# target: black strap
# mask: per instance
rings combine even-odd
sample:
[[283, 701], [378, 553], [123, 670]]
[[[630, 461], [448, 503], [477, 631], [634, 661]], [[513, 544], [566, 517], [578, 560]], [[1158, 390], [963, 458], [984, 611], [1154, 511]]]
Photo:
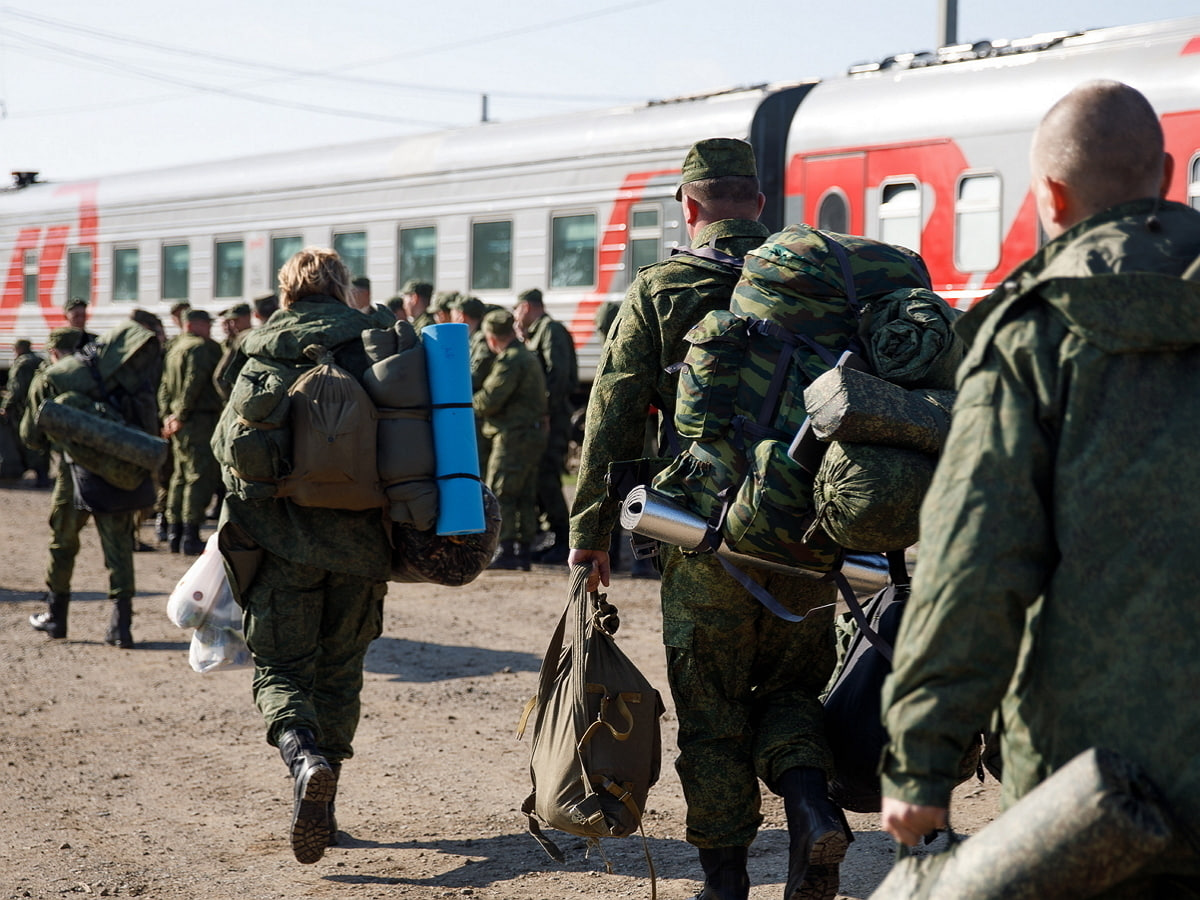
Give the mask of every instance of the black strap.
[[438, 409], [453, 409], [458, 408], [473, 409], [473, 404], [470, 402], [460, 402], [458, 403], [450, 403], [430, 404], [429, 409], [437, 410]]
[[[458, 473], [449, 473], [435, 476], [437, 481], [443, 480], [459, 478], [467, 479], [477, 481], [481, 481], [481, 477], [476, 474], [465, 472]], [[413, 479], [416, 480], [425, 480], [423, 479]]]
[[744, 262], [743, 258], [731, 255], [711, 247], [700, 247], [702, 248], [680, 247], [671, 248], [670, 256], [685, 255], [708, 260], [739, 271], [743, 268]]
[[838, 259], [845, 285], [846, 298], [853, 313], [857, 319], [861, 314], [853, 271], [845, 247], [828, 232], [820, 232], [826, 241], [828, 247]]
[[[863, 635], [890, 664], [893, 659], [893, 648], [870, 624], [862, 607], [844, 575], [839, 571], [835, 578], [843, 598], [846, 602], [852, 617]], [[886, 554], [889, 567], [889, 580], [895, 587], [907, 589], [909, 585], [909, 578], [904, 551], [893, 551]]]

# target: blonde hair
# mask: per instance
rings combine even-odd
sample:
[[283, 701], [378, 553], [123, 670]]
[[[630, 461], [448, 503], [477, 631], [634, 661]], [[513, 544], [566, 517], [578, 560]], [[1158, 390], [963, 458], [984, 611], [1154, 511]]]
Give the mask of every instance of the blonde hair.
[[288, 308], [296, 301], [311, 295], [326, 295], [334, 298], [346, 305], [351, 306], [352, 289], [350, 272], [333, 249], [314, 247], [307, 247], [293, 255], [280, 269], [278, 275], [279, 288], [278, 293], [281, 308]]

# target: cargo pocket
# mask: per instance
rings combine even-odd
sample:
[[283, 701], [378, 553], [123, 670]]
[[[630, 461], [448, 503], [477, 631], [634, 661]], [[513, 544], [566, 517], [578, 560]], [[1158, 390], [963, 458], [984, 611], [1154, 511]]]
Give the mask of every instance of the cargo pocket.
[[244, 500], [270, 499], [277, 494], [277, 481], [289, 473], [285, 452], [290, 446], [290, 429], [285, 427], [268, 427], [239, 418], [228, 424], [226, 432], [226, 451], [230, 473], [236, 478], [236, 493]]
[[712, 441], [723, 434], [733, 416], [748, 338], [746, 320], [725, 310], [716, 310], [708, 314], [686, 334], [685, 339], [690, 345], [680, 369], [675, 418], [676, 428], [682, 438], [703, 442]]

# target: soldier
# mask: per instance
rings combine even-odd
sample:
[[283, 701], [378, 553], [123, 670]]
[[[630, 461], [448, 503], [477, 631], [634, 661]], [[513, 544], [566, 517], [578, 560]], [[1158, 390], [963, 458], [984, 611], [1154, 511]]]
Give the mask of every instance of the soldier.
[[537, 465], [545, 446], [546, 403], [544, 378], [537, 360], [516, 337], [514, 320], [508, 311], [492, 311], [483, 316], [482, 331], [495, 358], [491, 370], [473, 397], [474, 410], [483, 418], [483, 432], [492, 441], [485, 481], [497, 497], [501, 509], [500, 554], [490, 568], [530, 571], [530, 546], [537, 530], [535, 505]]
[[[849, 842], [839, 811], [827, 801], [826, 772], [832, 767], [818, 698], [836, 661], [831, 630], [834, 590], [829, 585], [757, 569], [750, 574], [795, 614], [809, 613], [802, 623], [789, 623], [771, 614], [721, 567], [712, 554], [685, 556], [677, 546], [661, 548], [663, 631], [670, 684], [679, 722], [677, 767], [687, 803], [687, 840], [698, 848], [705, 879], [700, 900], [744, 900], [748, 897], [747, 850], [761, 823], [759, 778], [783, 798], [791, 838], [786, 900], [832, 900], [838, 889], [838, 868]], [[571, 524], [570, 563], [594, 568], [589, 587], [610, 583], [609, 543], [618, 518], [618, 503], [608, 498], [605, 478], [609, 463], [642, 457], [646, 415], [651, 405], [673, 422], [677, 377], [669, 370], [685, 356], [684, 334], [710, 311], [728, 308], [738, 270], [701, 256], [678, 254], [638, 271], [601, 357], [589, 402], [581, 463]], [[678, 193], [693, 249], [739, 257], [764, 242], [769, 231], [756, 221], [763, 207], [752, 147], [740, 140], [709, 139], [695, 144], [685, 158]]]
[[[113, 606], [105, 643], [122, 648], [134, 647], [131, 631], [132, 601], [136, 590], [133, 559], [135, 510], [149, 504], [153, 492], [147, 472], [145, 484], [150, 493], [143, 502], [141, 491], [122, 491], [95, 478], [95, 474], [83, 469], [64, 455], [52, 494], [50, 520], [52, 534], [46, 578], [48, 611], [30, 617], [30, 626], [52, 638], [66, 638], [72, 574], [80, 545], [80, 532], [90, 517], [94, 517], [109, 575], [109, 598]], [[82, 358], [71, 353], [79, 338], [77, 329], [56, 329], [51, 335], [51, 364], [40, 369], [34, 379], [21, 425], [22, 438], [34, 447], [46, 448], [50, 442], [37, 424], [37, 412], [44, 402], [62, 394], [83, 394], [88, 402], [105, 405], [106, 415], [152, 434], [158, 425], [152, 380], [161, 365], [161, 345], [155, 334], [135, 321], [126, 321], [93, 344], [97, 351]], [[84, 479], [101, 489], [103, 504], [84, 495]]]
[[[246, 640], [255, 660], [254, 699], [266, 725], [268, 742], [277, 747], [295, 782], [290, 839], [295, 858], [302, 863], [315, 863], [338, 838], [334, 804], [343, 761], [353, 755], [352, 744], [359, 720], [364, 658], [370, 642], [380, 635], [391, 559], [389, 539], [378, 509], [359, 511], [306, 507], [287, 499], [249, 499], [239, 494], [236, 480], [231, 480], [220, 524], [223, 553], [229, 547], [259, 555], [256, 567], [229, 563], [244, 612]], [[313, 364], [302, 350], [313, 343], [333, 348], [338, 365], [360, 380], [369, 363], [361, 338], [363, 328], [385, 328], [396, 319], [380, 308], [369, 309], [367, 317], [350, 307], [351, 277], [335, 251], [310, 247], [293, 256], [279, 271], [280, 309], [267, 325], [247, 337], [244, 346], [249, 359], [240, 380], [261, 386], [263, 371], [304, 370]], [[238, 413], [231, 404], [226, 408], [214, 444], [220, 457], [228, 460], [224, 425]]]
[[397, 320], [407, 320], [407, 316], [405, 312], [405, 304], [404, 297], [398, 294], [388, 299], [385, 304], [389, 311], [391, 311]]
[[427, 310], [433, 317], [435, 324], [448, 323], [452, 321], [452, 311], [458, 300], [459, 296], [457, 292], [451, 291], [442, 291], [436, 293]]
[[[165, 461], [155, 477], [156, 484], [155, 515], [155, 537], [158, 542], [165, 543], [169, 541], [170, 537], [167, 515], [169, 488], [173, 470], [173, 462], [171, 454], [167, 454]], [[169, 310], [170, 316], [177, 330], [176, 334], [167, 339], [164, 346], [164, 359], [170, 354], [172, 345], [185, 332], [185, 317], [192, 305], [183, 299], [172, 304]]]
[[436, 323], [428, 308], [430, 304], [433, 292], [433, 286], [428, 283], [411, 280], [404, 285], [401, 291], [404, 312], [418, 334], [425, 327]]
[[71, 352], [78, 350], [89, 344], [94, 343], [97, 339], [97, 335], [86, 330], [88, 314], [88, 301], [80, 297], [73, 297], [65, 301], [63, 309], [65, 318], [69, 327], [77, 329], [80, 333], [80, 344], [74, 348], [70, 348]]
[[[45, 362], [44, 358], [33, 352], [31, 341], [22, 339], [16, 341], [13, 347], [14, 361], [10, 369], [6, 394], [0, 402], [0, 419], [4, 427], [11, 428], [15, 438], [25, 408], [30, 386], [36, 372]], [[23, 472], [31, 470], [35, 473], [35, 487], [46, 488], [51, 484], [48, 473], [50, 456], [43, 450], [33, 450], [17, 439], [20, 449]]]
[[553, 541], [534, 556], [535, 561], [558, 565], [566, 561], [568, 553], [569, 514], [562, 490], [562, 477], [566, 470], [566, 462], [571, 433], [572, 396], [578, 385], [578, 372], [574, 342], [567, 328], [546, 313], [541, 291], [535, 287], [519, 293], [514, 315], [518, 326], [525, 335], [525, 344], [540, 360], [545, 375], [549, 424], [546, 449], [538, 468], [537, 481], [537, 504], [547, 531], [553, 534]]
[[190, 309], [186, 314], [184, 333], [173, 341], [164, 363], [164, 372], [158, 394], [158, 404], [163, 421], [162, 436], [171, 441], [173, 465], [166, 510], [170, 552], [197, 556], [205, 549], [200, 533], [208, 504], [219, 488], [220, 474], [210, 443], [223, 403], [214, 382], [214, 373], [223, 356], [220, 345], [211, 338], [211, 316], [203, 309]]
[[241, 368], [245, 363], [245, 357], [240, 351], [240, 344], [252, 327], [251, 308], [248, 303], [239, 303], [219, 312], [226, 340], [221, 344], [223, 352], [213, 376], [217, 391], [222, 400], [228, 400], [233, 385]]
[[[1200, 772], [1189, 736], [1200, 731], [1200, 660], [1191, 641], [1163, 634], [1195, 635], [1200, 577], [1191, 540], [1199, 508], [1200, 464], [1190, 450], [1200, 424], [1200, 400], [1182, 387], [1200, 380], [1200, 284], [1179, 277], [1200, 257], [1200, 212], [1163, 199], [1173, 173], [1157, 115], [1142, 95], [1123, 83], [1087, 82], [1064, 97], [1044, 116], [1031, 145], [1032, 196], [1049, 242], [956, 323], [971, 348], [958, 373], [960, 386], [951, 431], [921, 514], [921, 560], [896, 644], [895, 671], [883, 692], [890, 742], [883, 760], [883, 826], [905, 845], [944, 825], [958, 760], [974, 726], [1000, 707], [1002, 724], [1003, 804], [1007, 807], [1086, 748], [1108, 747], [1140, 765], [1165, 795], [1179, 824], [1193, 833], [1200, 824]], [[1200, 898], [1200, 857], [1182, 836], [1150, 868], [1099, 896], [1107, 898]]]
[[[469, 325], [469, 362], [473, 392], [479, 390], [491, 368], [495, 356], [489, 346], [481, 327], [482, 319], [491, 309], [475, 297], [459, 294], [451, 310], [451, 321]], [[490, 439], [484, 434], [482, 417], [477, 413], [475, 417], [477, 445], [479, 456], [479, 471], [486, 474], [491, 445]]]
[[273, 293], [265, 293], [254, 297], [252, 301], [254, 312], [254, 317], [257, 321], [259, 325], [265, 324], [279, 307], [279, 302], [277, 294]]
[[371, 281], [365, 276], [360, 276], [352, 280], [352, 299], [351, 304], [354, 308], [364, 311], [370, 308], [371, 304]]

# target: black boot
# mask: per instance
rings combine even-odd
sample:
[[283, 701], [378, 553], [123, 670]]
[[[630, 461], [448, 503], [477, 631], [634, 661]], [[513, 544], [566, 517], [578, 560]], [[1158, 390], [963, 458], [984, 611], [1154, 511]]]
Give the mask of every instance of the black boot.
[[282, 758], [288, 766], [294, 779], [294, 805], [290, 834], [290, 841], [295, 858], [301, 863], [310, 864], [320, 860], [329, 844], [331, 823], [330, 806], [336, 792], [336, 776], [332, 768], [316, 747], [315, 739], [310, 729], [298, 728], [284, 731], [280, 736], [278, 744]]
[[169, 541], [169, 551], [172, 553], [179, 553], [181, 548], [181, 543], [183, 535], [183, 525], [179, 523], [170, 523], [168, 527], [169, 531], [168, 539]]
[[110, 616], [110, 622], [105, 638], [107, 644], [123, 649], [133, 649], [134, 643], [131, 633], [132, 607], [132, 597], [114, 599]]
[[165, 514], [160, 512], [156, 515], [155, 522], [155, 536], [157, 541], [161, 543], [168, 541], [170, 535], [167, 520]]
[[205, 542], [200, 536], [199, 531], [201, 527], [197, 524], [184, 524], [182, 535], [182, 553], [188, 556], [198, 556], [205, 550]]
[[[510, 540], [500, 541], [500, 553], [487, 568], [497, 570], [520, 570], [522, 565], [521, 560], [518, 555], [518, 542]], [[525, 569], [528, 570], [528, 562]]]
[[746, 847], [731, 847], [733, 848], [699, 849], [699, 857], [705, 876], [703, 888], [694, 900], [748, 900], [750, 885], [747, 870], [748, 851]]
[[42, 596], [47, 602], [48, 608], [46, 612], [30, 615], [29, 624], [36, 630], [44, 632], [48, 637], [56, 639], [63, 639], [67, 637], [68, 610], [70, 601], [70, 594], [49, 592]]
[[529, 544], [517, 541], [519, 542], [514, 542], [514, 551], [518, 564], [519, 570], [527, 572], [531, 571], [531, 548]]
[[330, 766], [334, 774], [334, 791], [332, 796], [328, 805], [328, 815], [329, 831], [328, 846], [337, 846], [339, 842], [338, 835], [338, 829], [335, 811], [335, 803], [338, 784], [342, 767], [342, 762], [331, 762]]
[[783, 900], [835, 900], [839, 886], [839, 868], [852, 837], [841, 811], [828, 799], [826, 777], [820, 769], [809, 767], [798, 767], [785, 771], [779, 780], [778, 792], [783, 798], [790, 839], [788, 877]]

